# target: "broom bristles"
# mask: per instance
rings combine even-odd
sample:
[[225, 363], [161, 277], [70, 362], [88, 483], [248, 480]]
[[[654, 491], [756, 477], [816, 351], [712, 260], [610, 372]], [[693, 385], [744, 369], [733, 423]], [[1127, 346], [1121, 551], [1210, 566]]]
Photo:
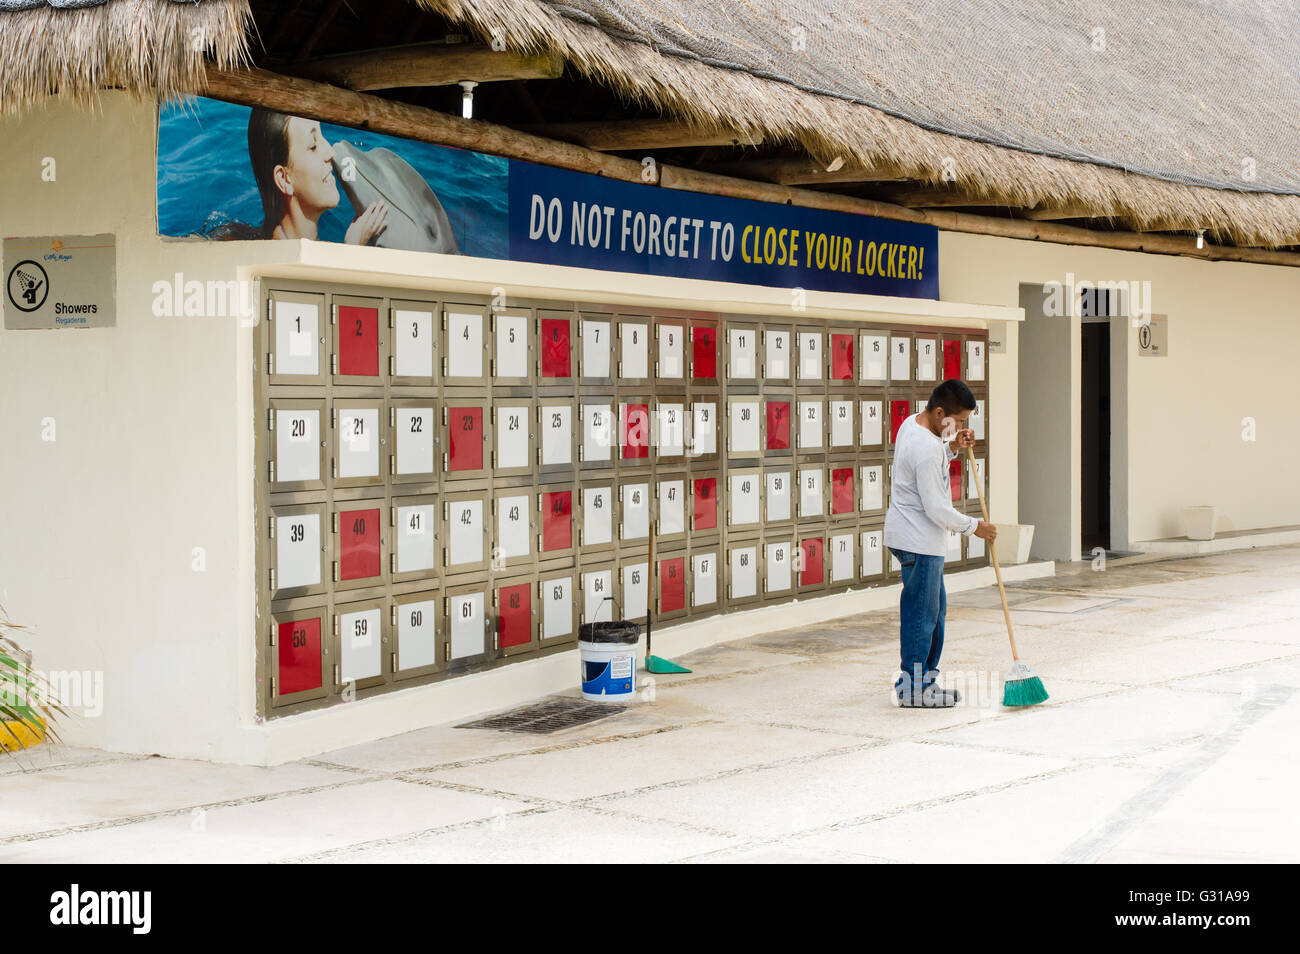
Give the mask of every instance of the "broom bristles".
[[1007, 677], [1004, 686], [1003, 707], [1020, 707], [1034, 705], [1047, 700], [1049, 696], [1040, 678], [1024, 663], [1017, 660]]

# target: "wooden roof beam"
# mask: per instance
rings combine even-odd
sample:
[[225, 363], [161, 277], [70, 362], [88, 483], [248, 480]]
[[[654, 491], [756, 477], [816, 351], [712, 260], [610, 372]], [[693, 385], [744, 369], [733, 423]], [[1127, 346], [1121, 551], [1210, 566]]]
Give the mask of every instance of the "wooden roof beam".
[[911, 208], [941, 208], [1002, 206], [1006, 204], [992, 198], [975, 196], [950, 190], [915, 190], [897, 193], [889, 201]]
[[487, 82], [528, 79], [555, 79], [563, 74], [563, 60], [556, 55], [523, 55], [505, 51], [498, 52], [480, 44], [461, 44], [423, 43], [323, 58], [294, 65], [294, 72], [301, 76], [357, 91], [410, 87], [448, 86], [464, 81]]
[[530, 134], [577, 144], [602, 152], [712, 146], [758, 145], [762, 140], [731, 130], [703, 130], [675, 120], [658, 118], [622, 120], [539, 124], [520, 126], [521, 130]]
[[1025, 212], [1024, 218], [1034, 221], [1052, 221], [1089, 218], [1106, 218], [1096, 212], [1080, 206], [1064, 206], [1055, 208], [1049, 207], [1043, 207], [1031, 209]]
[[894, 173], [876, 169], [841, 166], [830, 172], [814, 159], [803, 157], [788, 158], [762, 158], [717, 164], [709, 167], [708, 171], [786, 185], [803, 185], [827, 183], [883, 182], [904, 182], [907, 178]]

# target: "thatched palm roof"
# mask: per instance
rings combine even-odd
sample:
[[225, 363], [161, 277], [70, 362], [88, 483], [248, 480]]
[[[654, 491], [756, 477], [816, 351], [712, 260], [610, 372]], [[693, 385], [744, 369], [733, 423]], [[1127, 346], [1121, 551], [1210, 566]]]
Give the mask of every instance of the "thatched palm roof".
[[247, 61], [247, 29], [251, 22], [248, 0], [75, 0], [0, 0], [0, 116], [17, 113], [51, 95], [83, 103], [92, 102], [101, 87], [116, 87], [141, 93], [170, 95], [193, 92], [201, 88], [206, 61], [228, 68]]
[[[1211, 239], [1276, 248], [1300, 244], [1300, 40], [1294, 28], [1294, 6], [1283, 0], [1147, 0], [1135, 5], [1102, 0], [607, 0], [402, 0], [403, 9], [429, 12], [452, 26], [520, 51], [558, 54], [571, 74], [616, 91], [635, 106], [707, 128], [726, 128], [767, 145], [785, 143], [815, 158], [970, 196], [969, 205], [1032, 210], [1079, 209], [1077, 218], [1106, 219], [1144, 230], [1205, 229]], [[238, 63], [299, 11], [337, 11], [342, 2], [252, 0], [257, 24], [244, 0], [0, 0], [0, 113], [12, 113], [52, 93], [85, 101], [104, 85], [166, 95], [201, 91], [204, 63], [225, 67]]]
[[[814, 157], [894, 170], [907, 178], [941, 185], [949, 168], [957, 186], [1015, 208], [1064, 203], [1147, 227], [1201, 228], [1239, 244], [1275, 247], [1300, 243], [1300, 44], [1294, 5], [1276, 0], [1150, 0], [1129, 4], [1090, 0], [574, 0], [414, 0], [489, 37], [494, 27], [525, 49], [557, 51], [575, 68], [614, 84], [630, 96], [686, 119], [799, 142]], [[801, 28], [805, 50], [793, 48]], [[1106, 49], [1092, 49], [1099, 35]]]

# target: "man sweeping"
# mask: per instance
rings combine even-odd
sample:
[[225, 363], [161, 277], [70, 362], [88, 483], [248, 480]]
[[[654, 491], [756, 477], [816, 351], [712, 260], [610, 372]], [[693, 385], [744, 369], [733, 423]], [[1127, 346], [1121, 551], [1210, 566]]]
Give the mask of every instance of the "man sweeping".
[[[900, 564], [903, 587], [900, 603], [901, 672], [894, 688], [901, 706], [934, 708], [951, 707], [961, 700], [959, 691], [943, 689], [937, 683], [938, 667], [943, 645], [946, 598], [943, 576], [947, 532], [954, 531], [992, 541], [997, 536], [994, 524], [958, 512], [950, 503], [949, 465], [962, 448], [974, 445], [974, 432], [964, 426], [977, 403], [969, 387], [959, 379], [948, 379], [933, 389], [926, 409], [904, 420], [895, 437], [890, 503], [885, 519], [884, 543]], [[954, 435], [945, 444], [944, 434]]]

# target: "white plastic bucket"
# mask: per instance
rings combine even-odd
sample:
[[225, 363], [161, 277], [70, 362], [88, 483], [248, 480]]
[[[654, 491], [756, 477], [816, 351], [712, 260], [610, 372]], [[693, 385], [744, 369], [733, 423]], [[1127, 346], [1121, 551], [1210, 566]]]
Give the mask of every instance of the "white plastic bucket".
[[582, 695], [584, 699], [600, 702], [629, 702], [635, 699], [637, 643], [613, 642], [591, 642], [579, 641]]

